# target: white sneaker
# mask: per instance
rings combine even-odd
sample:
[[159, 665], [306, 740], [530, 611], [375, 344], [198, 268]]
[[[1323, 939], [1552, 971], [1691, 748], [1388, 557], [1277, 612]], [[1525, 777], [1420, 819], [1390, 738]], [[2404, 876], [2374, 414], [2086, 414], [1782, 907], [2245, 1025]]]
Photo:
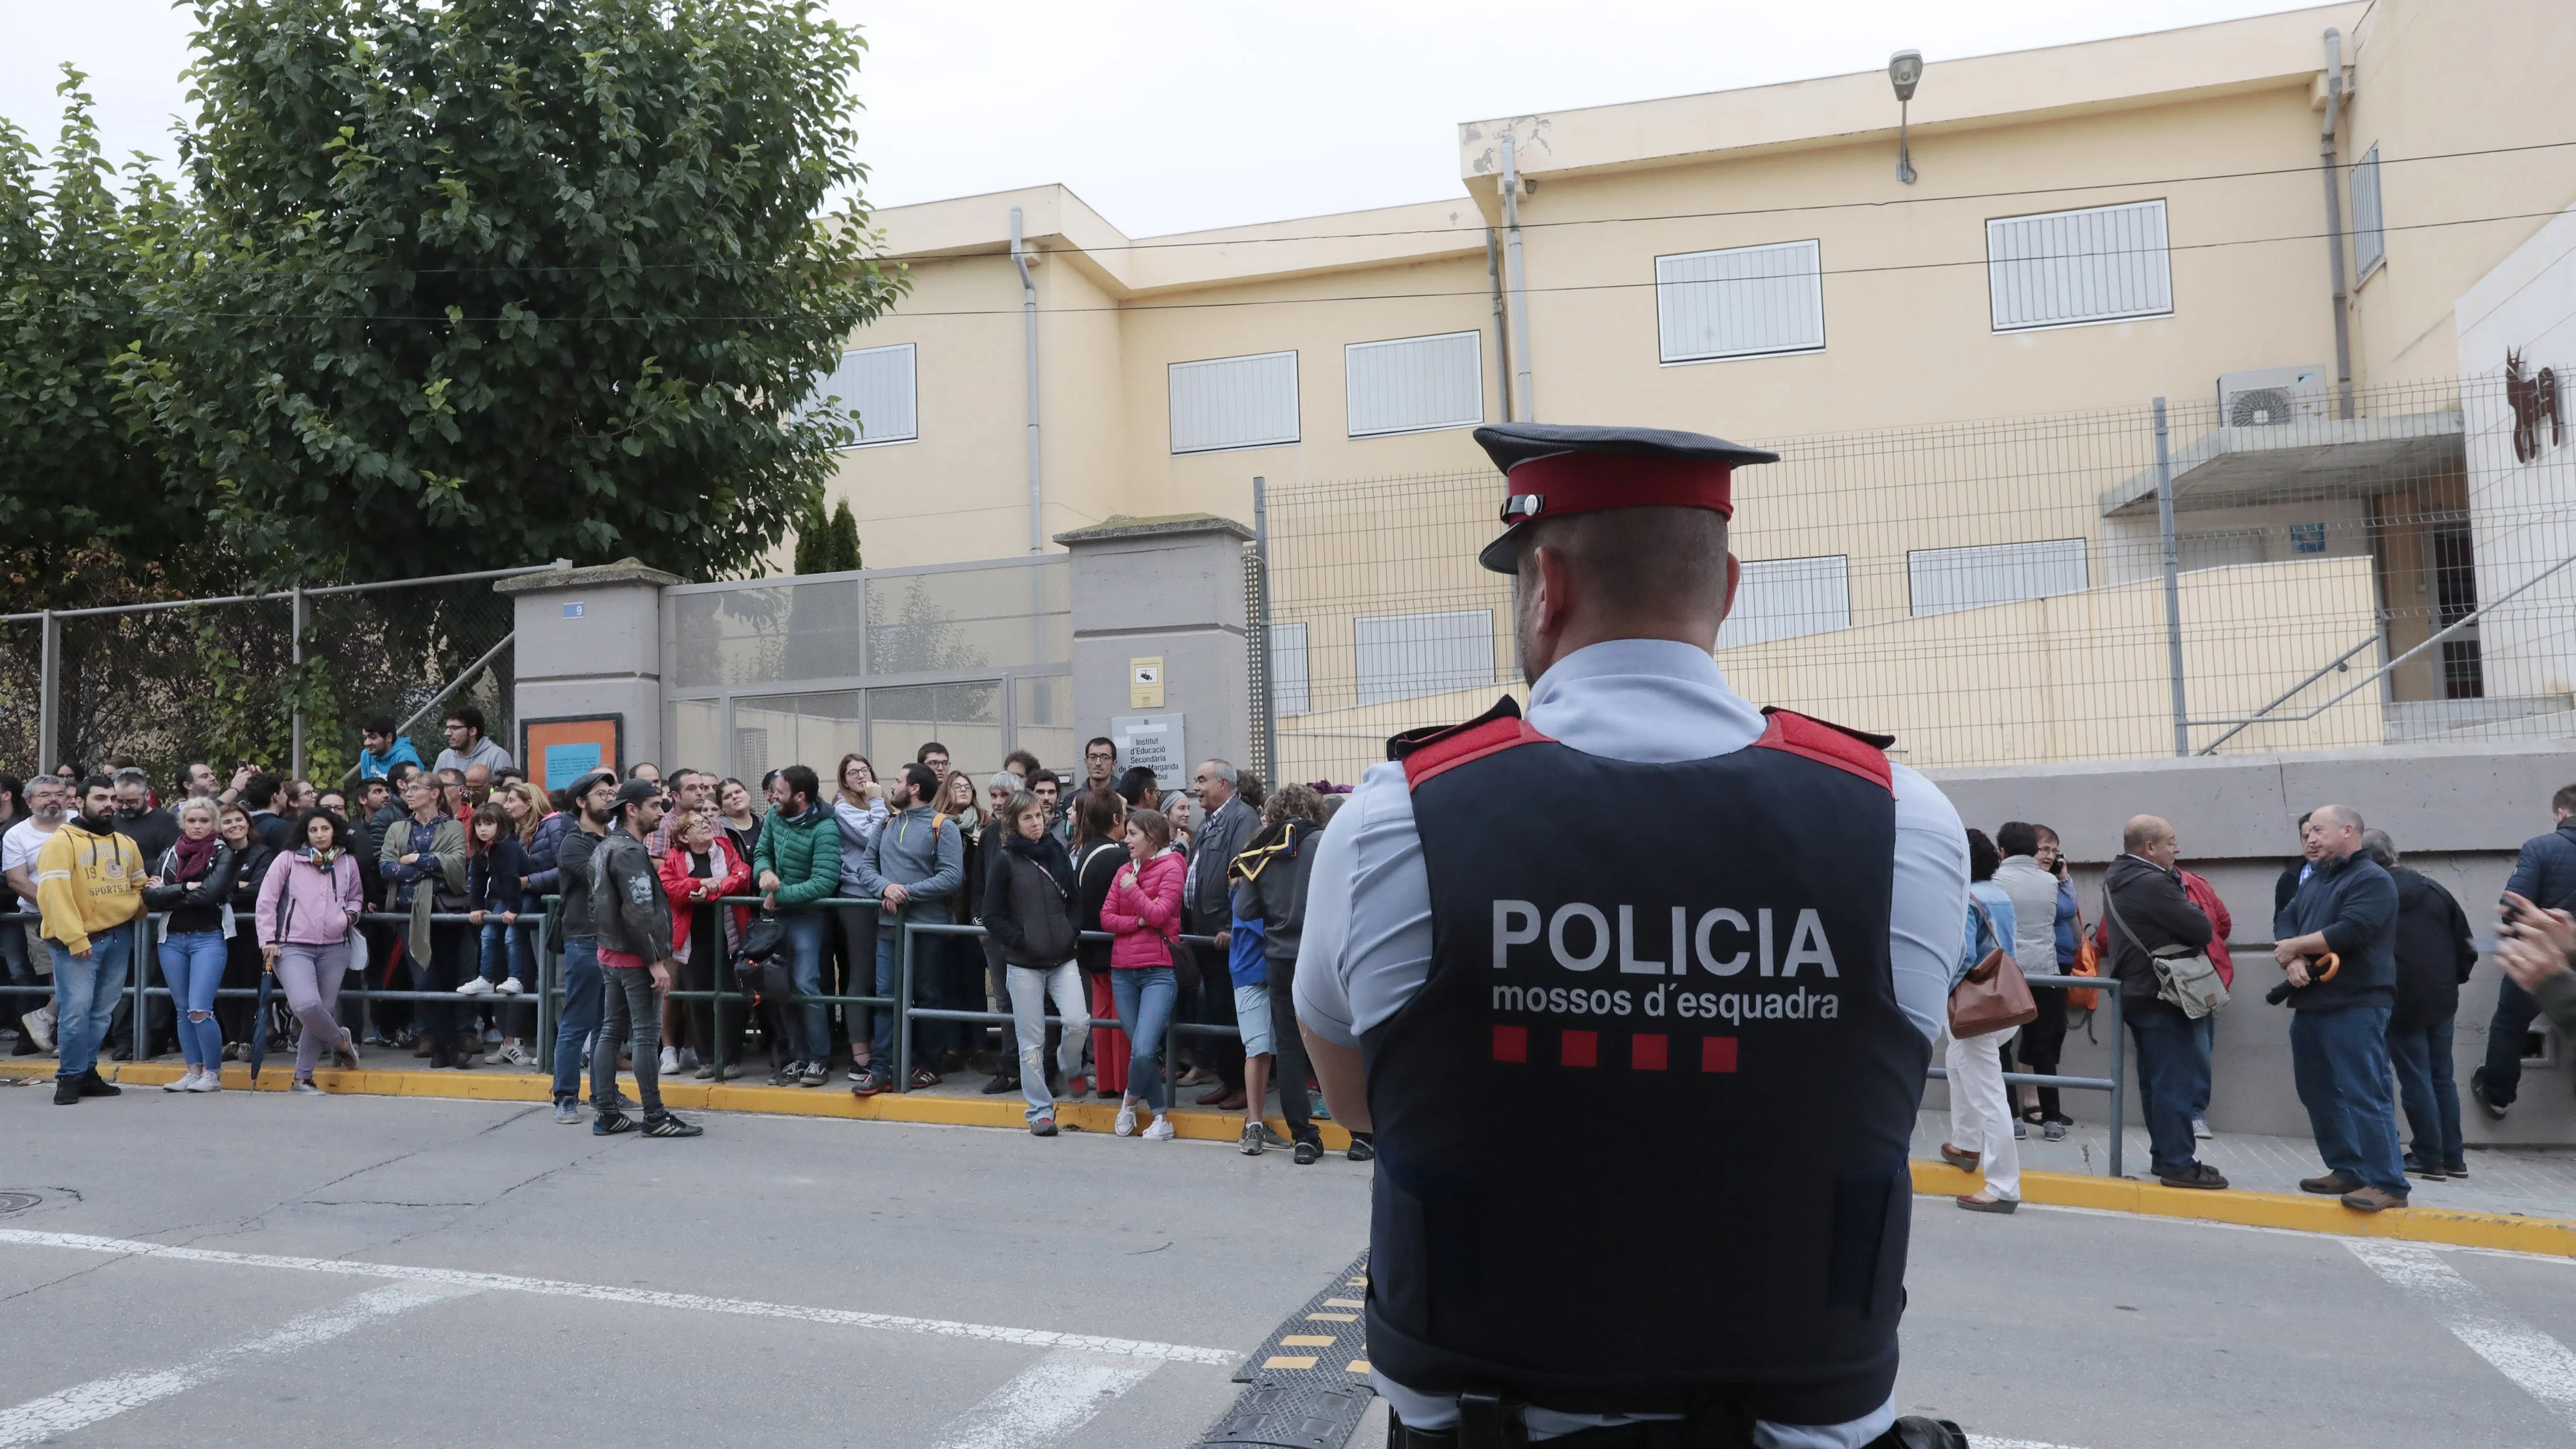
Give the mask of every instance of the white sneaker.
[[54, 1035], [55, 1015], [52, 1007], [49, 1003], [21, 1017], [21, 1021], [41, 1050], [50, 1051], [54, 1049]]
[[525, 988], [520, 979], [514, 976], [510, 976], [499, 983], [495, 989], [501, 994], [510, 995], [524, 994]]
[[1145, 1129], [1142, 1135], [1147, 1141], [1169, 1141], [1176, 1135], [1169, 1114], [1157, 1116], [1154, 1122]]
[[463, 996], [479, 996], [494, 993], [494, 985], [478, 976], [467, 980], [456, 988], [456, 994]]
[[522, 1045], [515, 1041], [504, 1043], [497, 1056], [497, 1060], [503, 1064], [513, 1066], [532, 1065], [534, 1058]]
[[677, 1051], [671, 1047], [666, 1046], [661, 1049], [659, 1056], [659, 1072], [663, 1075], [676, 1075], [680, 1069]]
[[1137, 1114], [1135, 1104], [1131, 1101], [1123, 1101], [1116, 1116], [1113, 1129], [1115, 1135], [1122, 1137], [1135, 1135], [1137, 1128]]
[[181, 1077], [165, 1084], [162, 1089], [166, 1092], [183, 1092], [192, 1090], [201, 1070], [195, 1067], [189, 1067]]
[[2192, 1122], [2193, 1137], [2199, 1140], [2210, 1140], [2214, 1138], [2214, 1133], [2208, 1125], [2205, 1120], [2195, 1117]]
[[188, 1091], [200, 1093], [220, 1092], [224, 1090], [219, 1073], [212, 1071], [201, 1071], [195, 1081], [184, 1089]]

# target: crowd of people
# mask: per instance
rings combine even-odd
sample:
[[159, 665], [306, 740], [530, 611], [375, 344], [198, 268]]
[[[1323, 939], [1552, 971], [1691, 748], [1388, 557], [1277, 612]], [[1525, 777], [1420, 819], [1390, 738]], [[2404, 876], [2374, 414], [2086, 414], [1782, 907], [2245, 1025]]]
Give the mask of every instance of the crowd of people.
[[[2266, 1003], [2286, 1007], [2294, 1082], [2326, 1171], [2299, 1184], [2364, 1213], [2406, 1204], [2412, 1178], [2437, 1181], [2469, 1175], [2451, 1047], [2461, 988], [2479, 957], [2467, 912], [2441, 883], [2402, 864], [2394, 841], [2346, 805], [2328, 804], [2298, 819], [2302, 851], [2275, 883], [2271, 952], [2284, 977]], [[2209, 880], [2178, 865], [2182, 847], [2170, 821], [2143, 814], [2129, 820], [2103, 880], [2101, 917], [2087, 930], [2055, 831], [2022, 821], [1968, 833], [1970, 907], [1953, 990], [1999, 948], [2025, 976], [2102, 976], [2128, 1029], [2155, 1180], [2169, 1188], [2225, 1189], [2226, 1176], [2197, 1158], [2212, 1090], [2214, 1022], [2236, 980], [2227, 940], [2235, 924]], [[2068, 1127], [2055, 1087], [2023, 1085], [2016, 1109], [2003, 1074], [2057, 1075], [2069, 1009], [2096, 988], [2049, 985], [2029, 990], [2037, 1016], [2016, 1030], [1951, 1037], [1947, 1050], [1952, 1130], [1939, 1151], [1952, 1165], [1983, 1173], [1981, 1190], [1958, 1199], [1966, 1209], [2009, 1212], [2019, 1199], [2018, 1142], [2034, 1127], [2058, 1141]], [[2505, 938], [2528, 937], [2527, 964], [2508, 959], [2486, 1062], [2471, 1078], [2470, 1093], [2493, 1118], [2504, 1117], [2519, 1077], [2524, 1029], [2542, 1005], [2525, 980], [2576, 1020], [2575, 927], [2564, 907], [2576, 905], [2576, 785], [2554, 798], [2559, 829], [2526, 845], [2508, 887]], [[2412, 1140], [2400, 1145], [2401, 1111]]]
[[[164, 801], [147, 772], [123, 759], [0, 783], [0, 850], [27, 929], [0, 928], [19, 1054], [55, 1053], [57, 1102], [118, 1094], [96, 1063], [179, 1053], [187, 1068], [167, 1091], [214, 1093], [261, 1026], [241, 992], [272, 972], [294, 1045], [293, 1092], [316, 1093], [315, 1068], [405, 1050], [434, 1069], [533, 1069], [542, 955], [562, 956], [553, 1071], [554, 1117], [605, 1134], [696, 1135], [660, 1101], [662, 1076], [728, 1081], [764, 1069], [771, 1084], [821, 1088], [839, 1071], [859, 1098], [893, 1089], [901, 1062], [917, 1090], [964, 1070], [985, 1073], [984, 1093], [1021, 1093], [1030, 1132], [1055, 1136], [1057, 1101], [1091, 1095], [1117, 1102], [1116, 1133], [1168, 1141], [1175, 1092], [1243, 1118], [1242, 1151], [1287, 1147], [1302, 1164], [1322, 1156], [1309, 1072], [1288, 1004], [1313, 835], [1342, 797], [1325, 786], [1266, 789], [1251, 773], [1214, 758], [1168, 796], [1151, 768], [1121, 769], [1114, 741], [1091, 739], [1070, 781], [1018, 750], [981, 781], [934, 741], [885, 777], [856, 752], [838, 761], [829, 785], [801, 763], [747, 781], [641, 762], [542, 791], [463, 705], [444, 718], [445, 748], [427, 763], [386, 717], [367, 722], [358, 766], [337, 786], [190, 761]], [[914, 1018], [901, 1053], [896, 1011], [844, 998], [895, 998], [904, 990], [906, 935]], [[148, 994], [139, 1021], [126, 983], [147, 962], [169, 995]], [[1274, 1088], [1287, 1137], [1262, 1120]], [[344, 1011], [339, 992], [353, 981], [370, 993]], [[580, 1074], [593, 1068], [586, 1120]]]

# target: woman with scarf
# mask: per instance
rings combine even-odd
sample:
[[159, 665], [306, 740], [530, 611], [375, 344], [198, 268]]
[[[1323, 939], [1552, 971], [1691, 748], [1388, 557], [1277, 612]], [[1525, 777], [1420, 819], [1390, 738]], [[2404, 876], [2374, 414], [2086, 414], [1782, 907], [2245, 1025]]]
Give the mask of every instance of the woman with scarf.
[[276, 857], [259, 889], [256, 926], [262, 951], [301, 1026], [291, 1093], [319, 1094], [311, 1076], [328, 1042], [340, 1066], [354, 1068], [359, 1062], [354, 1037], [335, 1017], [336, 998], [350, 963], [349, 938], [364, 909], [360, 870], [347, 845], [347, 826], [337, 815], [308, 809], [297, 823], [298, 848]]
[[219, 811], [211, 800], [189, 799], [176, 812], [181, 836], [151, 867], [143, 893], [145, 907], [160, 916], [159, 961], [174, 1002], [186, 1014], [177, 1031], [187, 1071], [163, 1089], [174, 1092], [211, 1092], [221, 1090], [222, 1030], [214, 1017], [215, 995], [225, 973], [228, 939], [235, 932], [228, 907], [240, 859], [218, 833]]
[[1089, 1017], [1076, 959], [1075, 872], [1068, 850], [1048, 829], [1047, 809], [1035, 794], [1022, 790], [1010, 795], [986, 833], [994, 854], [979, 916], [1006, 967], [1008, 1001], [1014, 1020], [1020, 1083], [1030, 1132], [1043, 1138], [1058, 1135], [1045, 1054], [1045, 1003], [1051, 996], [1061, 1019], [1060, 1072], [1069, 1088], [1078, 1078]]
[[[657, 868], [670, 911], [672, 955], [679, 962], [678, 989], [691, 992], [711, 992], [724, 988], [720, 978], [748, 922], [748, 908], [718, 904], [721, 897], [747, 894], [752, 880], [748, 858], [736, 856], [714, 812], [684, 806], [673, 813], [670, 843]], [[740, 1075], [735, 1062], [744, 1018], [737, 1012], [720, 1042], [714, 1021], [714, 1002], [710, 999], [681, 1003], [682, 1042], [697, 1055], [691, 1066], [698, 1080], [728, 1080]], [[685, 1062], [674, 1055], [670, 1069], [676, 1074]]]

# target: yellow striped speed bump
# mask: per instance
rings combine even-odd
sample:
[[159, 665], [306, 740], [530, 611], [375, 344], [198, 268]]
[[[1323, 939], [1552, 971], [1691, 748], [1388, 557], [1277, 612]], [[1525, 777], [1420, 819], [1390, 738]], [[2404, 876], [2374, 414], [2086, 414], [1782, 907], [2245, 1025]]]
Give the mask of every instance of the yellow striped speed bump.
[[1252, 1353], [1233, 1377], [1247, 1388], [1200, 1442], [1205, 1446], [1311, 1446], [1315, 1449], [1344, 1449], [1372, 1397], [1361, 1311], [1366, 1283], [1364, 1254], [1290, 1315]]

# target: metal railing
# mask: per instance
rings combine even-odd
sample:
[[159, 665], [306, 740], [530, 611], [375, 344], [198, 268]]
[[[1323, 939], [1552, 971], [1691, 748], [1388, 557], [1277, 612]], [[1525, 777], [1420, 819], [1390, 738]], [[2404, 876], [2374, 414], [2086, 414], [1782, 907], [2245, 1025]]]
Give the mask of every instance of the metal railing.
[[[2107, 976], [2027, 975], [2024, 979], [2032, 986], [2099, 990], [2099, 1003], [2109, 1011], [2111, 1069], [2107, 1078], [2007, 1072], [2002, 1075], [2006, 1084], [2108, 1092], [2110, 1097], [2107, 1175], [2115, 1179], [2123, 1176], [2123, 1143], [2125, 1132], [2126, 1074], [2119, 982]], [[1948, 1081], [1947, 1068], [1936, 1066], [1927, 1071], [1930, 1079]]]

